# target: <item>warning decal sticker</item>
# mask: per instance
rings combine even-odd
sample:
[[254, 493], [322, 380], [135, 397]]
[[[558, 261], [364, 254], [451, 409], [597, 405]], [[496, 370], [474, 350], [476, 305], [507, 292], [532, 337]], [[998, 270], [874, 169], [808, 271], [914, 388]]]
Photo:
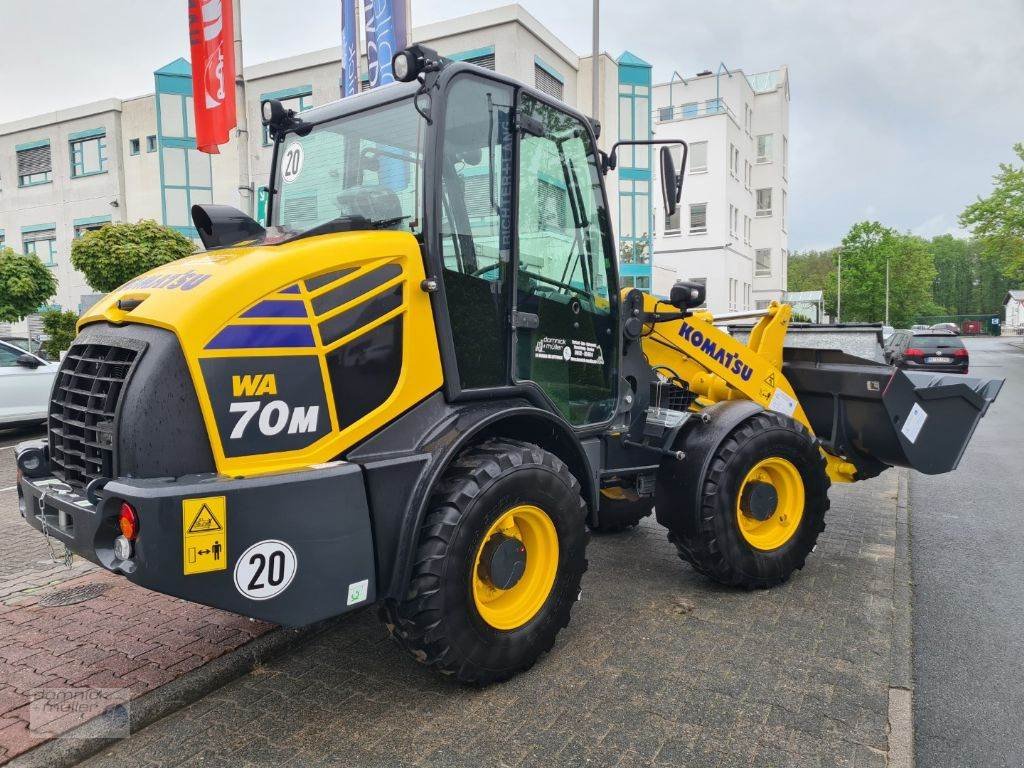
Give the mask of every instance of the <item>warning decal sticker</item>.
[[227, 535], [226, 500], [224, 496], [182, 500], [183, 541], [183, 574], [190, 575], [227, 569]]

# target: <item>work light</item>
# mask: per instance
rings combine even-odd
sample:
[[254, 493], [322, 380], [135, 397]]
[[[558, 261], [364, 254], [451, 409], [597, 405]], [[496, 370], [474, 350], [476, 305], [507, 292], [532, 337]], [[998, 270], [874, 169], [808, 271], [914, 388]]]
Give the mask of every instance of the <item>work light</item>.
[[433, 71], [438, 69], [440, 65], [440, 58], [436, 51], [425, 46], [417, 44], [396, 53], [392, 60], [392, 72], [395, 79], [401, 82], [407, 82], [411, 81], [424, 71]]

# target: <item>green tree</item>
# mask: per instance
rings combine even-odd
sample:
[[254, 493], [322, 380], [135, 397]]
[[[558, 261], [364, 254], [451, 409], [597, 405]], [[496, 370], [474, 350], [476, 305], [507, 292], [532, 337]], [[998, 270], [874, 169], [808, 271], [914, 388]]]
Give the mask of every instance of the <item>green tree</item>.
[[949, 314], [960, 315], [977, 312], [978, 299], [976, 287], [980, 249], [976, 242], [960, 239], [948, 234], [935, 237], [930, 241], [929, 246], [936, 270], [936, 275], [933, 287], [933, 298], [936, 304], [944, 308]]
[[[861, 222], [854, 225], [842, 241], [842, 321], [879, 322], [885, 318], [885, 278], [887, 261], [889, 266], [889, 302], [890, 324], [897, 326], [906, 326], [919, 316], [942, 311], [931, 298], [936, 271], [927, 243], [920, 238], [899, 233], [877, 222]], [[833, 272], [830, 276], [826, 296], [827, 312], [835, 313], [836, 276]]]
[[61, 351], [69, 349], [76, 335], [76, 326], [78, 319], [78, 314], [70, 310], [48, 309], [40, 313], [44, 332], [48, 338], [43, 344], [43, 349], [50, 358], [56, 360]]
[[84, 275], [88, 283], [94, 290], [105, 293], [113, 290], [124, 283], [156, 267], [192, 254], [196, 248], [192, 241], [171, 228], [159, 225], [149, 219], [135, 223], [110, 224], [88, 233], [73, 241], [71, 259], [72, 265]]
[[18, 254], [9, 248], [0, 246], [0, 322], [16, 322], [36, 311], [56, 293], [57, 282], [50, 270], [34, 255]]
[[788, 291], [803, 291], [824, 290], [829, 282], [829, 277], [835, 270], [836, 248], [820, 251], [810, 250], [802, 252], [794, 252], [789, 256], [787, 287]]
[[993, 178], [993, 191], [985, 198], [980, 197], [963, 211], [960, 217], [961, 226], [969, 228], [981, 242], [983, 250], [992, 258], [996, 258], [1001, 263], [1003, 273], [1016, 283], [1024, 283], [1024, 143], [1016, 143], [1013, 148], [1023, 165], [1004, 163], [999, 164], [999, 171]]

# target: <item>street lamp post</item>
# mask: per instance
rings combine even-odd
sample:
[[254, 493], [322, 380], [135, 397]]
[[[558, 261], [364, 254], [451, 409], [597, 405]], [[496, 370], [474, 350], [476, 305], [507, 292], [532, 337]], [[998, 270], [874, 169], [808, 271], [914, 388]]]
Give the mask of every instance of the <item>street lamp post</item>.
[[600, 0], [593, 0], [592, 46], [593, 50], [592, 59], [592, 115], [595, 120], [599, 120], [599, 110], [598, 106], [599, 100], [599, 10]]
[[837, 307], [836, 322], [841, 324], [841, 290], [842, 268], [842, 246], [838, 250], [837, 284]]
[[886, 254], [885, 273], [885, 319], [884, 324], [888, 326], [889, 324], [889, 302], [890, 280], [890, 273], [889, 256]]

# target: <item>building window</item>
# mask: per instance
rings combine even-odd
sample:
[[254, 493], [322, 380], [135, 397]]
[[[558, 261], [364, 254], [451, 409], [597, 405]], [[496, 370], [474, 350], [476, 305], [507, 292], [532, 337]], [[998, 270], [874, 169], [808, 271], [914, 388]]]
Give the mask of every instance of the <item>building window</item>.
[[770, 300], [760, 300], [756, 302], [755, 306], [757, 310], [763, 310], [768, 308], [770, 304]]
[[786, 229], [787, 201], [787, 194], [786, 190], [782, 190], [781, 201], [781, 228], [784, 232]]
[[160, 135], [165, 138], [195, 138], [193, 100], [192, 96], [172, 93], [159, 93], [158, 100]]
[[[651, 116], [649, 109], [649, 86], [619, 83], [619, 140], [639, 139], [648, 140], [651, 134], [650, 122]], [[634, 168], [646, 170], [650, 168], [650, 146], [625, 146], [618, 151], [619, 167]]]
[[37, 256], [47, 267], [56, 267], [57, 246], [56, 241], [56, 233], [55, 228], [38, 229], [22, 233], [22, 238], [24, 253]]
[[148, 135], [146, 138], [146, 149], [147, 153], [151, 153], [156, 151], [157, 147], [157, 139], [156, 135]]
[[650, 230], [650, 182], [646, 180], [624, 180], [619, 182], [619, 234], [620, 246], [624, 244], [629, 246], [625, 250], [627, 257], [623, 259], [625, 263], [649, 263], [649, 250], [644, 250], [644, 245], [648, 244], [648, 234]]
[[745, 188], [749, 191], [751, 182], [751, 170], [752, 166], [748, 160], [744, 160], [744, 184]]
[[106, 171], [105, 134], [100, 134], [70, 141], [70, 150], [72, 174], [72, 178], [102, 173]]
[[690, 210], [689, 234], [706, 234], [707, 230], [707, 203], [696, 203], [689, 206]]
[[465, 62], [479, 67], [493, 71], [496, 69], [495, 62], [495, 55], [492, 50], [490, 53], [465, 59]]
[[135, 156], [140, 154], [140, 139], [134, 138], [129, 140], [130, 155]]
[[708, 171], [707, 162], [707, 141], [690, 143], [689, 148], [690, 173], [702, 173]]
[[535, 61], [534, 73], [535, 79], [535, 87], [542, 92], [547, 94], [557, 99], [562, 100], [563, 96], [563, 83], [561, 79], [554, 70], [539, 61]]
[[647, 276], [622, 276], [622, 286], [635, 288], [644, 291], [650, 291], [651, 283], [651, 278]]
[[771, 248], [760, 248], [755, 250], [755, 274], [760, 276], [771, 275]]
[[788, 140], [786, 136], [782, 136], [782, 177], [785, 181], [787, 179], [788, 165]]
[[748, 245], [750, 244], [751, 224], [751, 220], [749, 216], [744, 216], [744, 242]]
[[183, 227], [191, 227], [191, 205], [198, 203], [212, 203], [211, 161], [208, 154], [186, 147], [164, 147], [162, 152], [165, 218], [165, 223], [170, 226]]
[[537, 203], [538, 225], [538, 230], [562, 233], [568, 229], [565, 203], [568, 199], [566, 190], [564, 185], [538, 177], [538, 199]]
[[698, 103], [694, 102], [690, 103], [682, 104], [682, 115], [684, 119], [687, 119], [697, 117], [699, 110]]
[[734, 146], [731, 142], [729, 145], [729, 154], [728, 158], [730, 175], [736, 176], [737, 172], [735, 166], [735, 161], [738, 156], [738, 152], [736, 152]]
[[752, 117], [752, 111], [749, 105], [745, 103], [744, 108], [745, 108], [744, 115], [744, 123], [745, 131], [749, 137], [751, 131]]
[[74, 238], [78, 239], [89, 232], [98, 230], [110, 223], [110, 217], [105, 217], [101, 220], [95, 220], [74, 224]]
[[733, 165], [733, 174], [736, 179], [739, 180], [740, 153], [738, 148], [734, 147], [733, 150], [732, 167]]
[[772, 161], [772, 144], [773, 134], [757, 135], [757, 163], [768, 163]]
[[52, 182], [51, 148], [48, 140], [47, 142], [16, 150], [18, 177], [18, 187], [25, 187]]
[[772, 188], [756, 189], [756, 217], [768, 217], [772, 215]]
[[[308, 92], [294, 94], [287, 97], [278, 99], [285, 109], [290, 109], [295, 111], [296, 113], [308, 110], [314, 106], [311, 93], [311, 86]], [[263, 146], [270, 146], [272, 143], [269, 132], [269, 126], [263, 125]], [[273, 98], [278, 98], [273, 94], [266, 94], [261, 97], [261, 102]]]
[[659, 121], [663, 122], [672, 120], [673, 114], [673, 107], [669, 106], [670, 107], [663, 107], [659, 108]]

